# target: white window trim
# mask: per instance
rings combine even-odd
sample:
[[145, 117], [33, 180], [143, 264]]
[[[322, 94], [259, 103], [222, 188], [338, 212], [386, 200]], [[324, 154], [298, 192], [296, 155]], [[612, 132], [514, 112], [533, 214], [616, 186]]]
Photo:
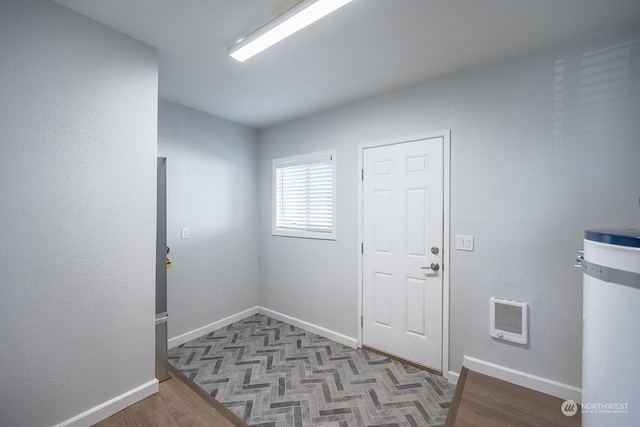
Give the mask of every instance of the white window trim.
[[[330, 240], [337, 240], [337, 231], [336, 216], [337, 202], [336, 198], [337, 178], [337, 160], [336, 149], [324, 151], [311, 153], [302, 155], [276, 159], [273, 160], [272, 169], [272, 236], [278, 236]], [[277, 227], [277, 212], [276, 169], [288, 166], [293, 166], [297, 164], [310, 163], [319, 158], [325, 158], [331, 156], [332, 160], [332, 232], [322, 232], [302, 230], [283, 229]]]

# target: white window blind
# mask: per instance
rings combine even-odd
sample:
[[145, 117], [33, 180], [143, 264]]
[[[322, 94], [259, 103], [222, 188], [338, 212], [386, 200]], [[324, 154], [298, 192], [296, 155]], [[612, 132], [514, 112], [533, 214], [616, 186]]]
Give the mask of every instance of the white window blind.
[[274, 160], [274, 234], [292, 236], [332, 239], [335, 235], [335, 187], [335, 152], [328, 153], [317, 153], [309, 155], [283, 159]]

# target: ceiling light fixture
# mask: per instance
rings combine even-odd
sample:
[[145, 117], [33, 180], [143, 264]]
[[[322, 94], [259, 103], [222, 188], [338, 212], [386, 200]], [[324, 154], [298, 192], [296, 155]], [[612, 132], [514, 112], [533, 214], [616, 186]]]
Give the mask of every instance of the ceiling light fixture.
[[235, 59], [242, 62], [259, 53], [332, 12], [353, 0], [303, 0], [303, 1], [276, 18], [272, 21], [252, 33], [234, 45], [229, 48], [229, 54]]

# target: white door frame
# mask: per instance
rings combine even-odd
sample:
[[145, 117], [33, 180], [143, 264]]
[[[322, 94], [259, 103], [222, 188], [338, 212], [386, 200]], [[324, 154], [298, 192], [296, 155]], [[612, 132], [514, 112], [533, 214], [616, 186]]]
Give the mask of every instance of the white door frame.
[[363, 314], [363, 256], [361, 248], [363, 240], [363, 185], [362, 174], [365, 149], [398, 144], [434, 138], [443, 138], [443, 252], [442, 280], [443, 278], [442, 325], [442, 371], [444, 379], [449, 379], [449, 286], [450, 276], [449, 272], [450, 264], [450, 173], [450, 129], [436, 132], [427, 133], [375, 142], [360, 144], [358, 148], [359, 153], [358, 166], [358, 237], [359, 241], [358, 250], [358, 317], [357, 322], [358, 338], [358, 349], [363, 346], [363, 327], [361, 321]]

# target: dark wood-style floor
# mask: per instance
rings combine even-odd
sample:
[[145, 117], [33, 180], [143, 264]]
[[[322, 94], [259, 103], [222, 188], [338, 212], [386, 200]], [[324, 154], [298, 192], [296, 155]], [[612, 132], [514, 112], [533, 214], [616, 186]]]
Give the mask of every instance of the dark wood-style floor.
[[491, 427], [496, 426], [503, 427], [514, 426], [521, 427], [539, 427], [548, 426], [581, 427], [581, 417], [580, 410], [574, 415], [570, 417], [565, 416], [561, 411], [562, 399], [509, 383], [463, 368], [454, 395], [446, 421], [445, 427], [461, 427], [472, 426]]
[[94, 427], [123, 427], [127, 426], [154, 427], [172, 427], [176, 426], [187, 427], [218, 426], [222, 427], [247, 426], [243, 421], [178, 371], [171, 364], [169, 368], [172, 378], [162, 382], [158, 393], [139, 402], [95, 425]]

